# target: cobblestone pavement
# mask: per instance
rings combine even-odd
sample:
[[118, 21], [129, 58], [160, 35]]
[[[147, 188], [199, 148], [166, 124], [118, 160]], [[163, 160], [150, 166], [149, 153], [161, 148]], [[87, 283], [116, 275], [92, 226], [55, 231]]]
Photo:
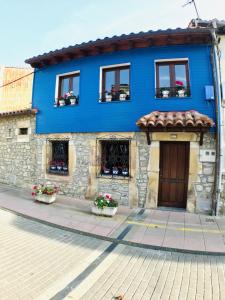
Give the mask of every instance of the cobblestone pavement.
[[[99, 300], [110, 300], [117, 296], [124, 296], [124, 300], [134, 299], [135, 300], [146, 300], [155, 299], [160, 300], [169, 299], [173, 300], [178, 299], [182, 300], [187, 299], [193, 300], [194, 299], [216, 299], [221, 300], [225, 299], [225, 257], [217, 256], [205, 256], [172, 252], [167, 252], [143, 249], [127, 246], [123, 246], [121, 253], [117, 255], [114, 254], [114, 259], [108, 262], [106, 260], [104, 270], [96, 270], [89, 281], [83, 282], [83, 287], [74, 291], [66, 299]], [[112, 254], [106, 259], [110, 260]], [[99, 279], [93, 280], [97, 277]]]
[[[125, 295], [124, 300], [135, 299], [149, 300], [154, 299], [182, 299], [225, 299], [225, 256], [211, 256], [159, 251], [123, 245], [115, 245], [93, 238], [80, 235], [52, 227], [0, 210], [0, 300], [32, 299], [45, 300], [51, 299], [84, 300], [111, 300], [114, 296]], [[68, 287], [72, 289], [69, 294]]]
[[41, 299], [45, 300], [49, 299], [66, 286], [73, 278], [77, 276], [108, 247], [109, 243], [98, 240], [48, 226], [15, 215], [4, 211], [0, 210], [0, 300], [8, 299], [12, 300], [21, 299], [25, 300], [32, 299]]

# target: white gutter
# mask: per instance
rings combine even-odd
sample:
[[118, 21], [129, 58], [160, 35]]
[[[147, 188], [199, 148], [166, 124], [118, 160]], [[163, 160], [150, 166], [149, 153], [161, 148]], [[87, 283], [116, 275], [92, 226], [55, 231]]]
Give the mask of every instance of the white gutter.
[[217, 146], [216, 144], [217, 152], [216, 166], [215, 183], [215, 206], [213, 207], [214, 211], [214, 214], [217, 216], [219, 212], [219, 205], [221, 193], [222, 181], [222, 158], [223, 160], [222, 143], [223, 139], [222, 138], [223, 126], [225, 125], [221, 122], [222, 120], [222, 109], [221, 104], [222, 100], [221, 93], [221, 82], [220, 65], [218, 44], [216, 34], [215, 32], [216, 26], [215, 22], [213, 25], [213, 29], [211, 29], [212, 40], [213, 44], [213, 52], [212, 56], [213, 62], [213, 72], [215, 83], [215, 89], [217, 101], [216, 106], [217, 131]]

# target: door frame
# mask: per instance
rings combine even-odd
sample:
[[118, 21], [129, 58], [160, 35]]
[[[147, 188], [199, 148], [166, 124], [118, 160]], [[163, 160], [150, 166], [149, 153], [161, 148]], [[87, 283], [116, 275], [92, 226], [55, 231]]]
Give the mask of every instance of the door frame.
[[[159, 177], [158, 192], [158, 196], [157, 207], [162, 207], [165, 205], [159, 205], [159, 201], [161, 193], [160, 176], [160, 170], [162, 170], [163, 166], [163, 162], [165, 166], [165, 161], [163, 161], [162, 150], [163, 145], [168, 144], [181, 144], [185, 146], [185, 160], [184, 165], [185, 163], [184, 170], [184, 191], [183, 189], [184, 198], [182, 202], [183, 202], [183, 207], [181, 208], [185, 209], [187, 208], [187, 200], [188, 186], [189, 172], [190, 152], [190, 142], [184, 141], [160, 141], [159, 146]], [[180, 208], [179, 206], [174, 206], [170, 205], [172, 206], [165, 206], [167, 207], [176, 208]], [[170, 160], [169, 156], [167, 159]]]

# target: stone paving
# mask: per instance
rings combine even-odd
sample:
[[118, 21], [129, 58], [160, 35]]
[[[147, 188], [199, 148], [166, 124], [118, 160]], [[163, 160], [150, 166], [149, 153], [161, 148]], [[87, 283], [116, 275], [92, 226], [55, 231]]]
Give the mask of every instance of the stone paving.
[[33, 201], [30, 192], [20, 189], [0, 184], [0, 207], [8, 209], [36, 219], [44, 221], [95, 236], [112, 239], [116, 238], [125, 227], [129, 225], [133, 227], [123, 240], [130, 243], [155, 247], [162, 247], [193, 251], [201, 251], [225, 254], [225, 217], [214, 217], [205, 215], [193, 214], [182, 211], [177, 211], [145, 209], [131, 209], [125, 206], [119, 206], [118, 211], [115, 217], [111, 218], [95, 216], [91, 214], [91, 209], [92, 201], [80, 200], [73, 198], [58, 196], [56, 202], [50, 205], [40, 203]]
[[[12, 213], [0, 210], [0, 300], [29, 299], [46, 300], [50, 299], [85, 300], [111, 300], [114, 296], [125, 295], [124, 300], [135, 299], [149, 300], [154, 299], [191, 299], [225, 299], [225, 256], [216, 256], [198, 255], [147, 249], [119, 244], [114, 245], [110, 251], [111, 243], [42, 224], [16, 215]], [[71, 292], [64, 295], [60, 293], [72, 282], [79, 278], [78, 285]], [[92, 265], [91, 273], [86, 271]], [[101, 259], [103, 253], [105, 257]]]
[[216, 299], [221, 300], [225, 299], [225, 257], [215, 256], [217, 257], [210, 256], [198, 255], [142, 249], [129, 246], [123, 246], [122, 252], [115, 257], [113, 262], [110, 263], [103, 273], [96, 269], [95, 274], [92, 274], [92, 279], [90, 283], [87, 278], [82, 287], [75, 290], [65, 299], [70, 300], [111, 300], [113, 297], [124, 296], [124, 300], [148, 300], [152, 299], [163, 300], [169, 299], [174, 300], [178, 299], [182, 300], [191, 299], [189, 300], [197, 299], [212, 300]]
[[32, 299], [41, 299], [45, 300], [49, 299], [70, 282], [75, 277], [79, 274], [94, 260], [95, 260], [110, 243], [98, 240], [44, 225], [15, 215], [4, 211], [0, 210], [0, 300], [12, 300], [21, 299], [25, 300]]

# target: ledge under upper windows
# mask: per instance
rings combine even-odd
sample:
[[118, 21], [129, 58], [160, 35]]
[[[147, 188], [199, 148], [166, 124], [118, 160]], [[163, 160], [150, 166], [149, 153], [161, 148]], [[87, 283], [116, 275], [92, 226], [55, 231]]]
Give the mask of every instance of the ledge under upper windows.
[[56, 80], [55, 98], [54, 107], [74, 106], [79, 104], [79, 95], [80, 75], [80, 71], [73, 71], [75, 72], [71, 72], [57, 75]]

